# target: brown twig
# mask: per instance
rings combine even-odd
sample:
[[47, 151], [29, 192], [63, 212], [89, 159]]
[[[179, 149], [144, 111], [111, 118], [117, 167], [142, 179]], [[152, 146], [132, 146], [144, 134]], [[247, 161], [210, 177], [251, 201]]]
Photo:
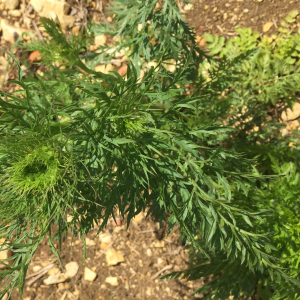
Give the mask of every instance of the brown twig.
[[130, 249], [139, 255], [141, 254], [136, 250], [136, 249], [131, 246], [127, 244], [126, 244]]
[[30, 280], [30, 281], [27, 282], [27, 285], [30, 286], [40, 278], [43, 276], [51, 269], [56, 265], [54, 264], [52, 264], [48, 266], [38, 272], [38, 273], [30, 275], [27, 277], [25, 278], [27, 279], [33, 277], [35, 277]]
[[43, 37], [37, 25], [33, 19], [32, 23], [41, 41], [42, 39], [43, 41]]
[[160, 276], [160, 274], [167, 270], [169, 270], [173, 268], [173, 265], [168, 265], [166, 266], [151, 277], [152, 280], [154, 280]]

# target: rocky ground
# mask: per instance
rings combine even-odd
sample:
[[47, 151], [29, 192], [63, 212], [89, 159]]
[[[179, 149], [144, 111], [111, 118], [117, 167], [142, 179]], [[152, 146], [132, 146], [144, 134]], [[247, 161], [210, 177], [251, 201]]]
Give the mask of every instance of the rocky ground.
[[[29, 268], [25, 288], [23, 300], [51, 300], [78, 299], [82, 300], [111, 299], [191, 299], [202, 298], [202, 295], [192, 296], [193, 291], [202, 285], [202, 281], [190, 282], [179, 280], [161, 281], [159, 277], [169, 272], [183, 269], [187, 267], [188, 257], [188, 248], [183, 246], [179, 238], [179, 231], [175, 230], [169, 237], [153, 220], [146, 220], [141, 213], [127, 230], [122, 220], [118, 221], [117, 227], [112, 220], [107, 229], [94, 239], [97, 228], [88, 235], [87, 244], [87, 260], [76, 276], [77, 271], [81, 264], [83, 253], [83, 246], [81, 240], [72, 241], [70, 236], [64, 242], [61, 250], [61, 254], [67, 273], [62, 273], [46, 242], [39, 248]], [[12, 51], [21, 62], [23, 71], [30, 70], [40, 71], [32, 65], [34, 60], [32, 55], [17, 48], [17, 44], [23, 32], [29, 33], [24, 38], [29, 41], [34, 37], [43, 40], [48, 37], [41, 25], [39, 18], [58, 16], [65, 30], [71, 30], [75, 34], [85, 26], [90, 18], [95, 22], [113, 22], [112, 17], [105, 14], [109, 0], [0, 0], [0, 49]], [[192, 5], [181, 5], [182, 11], [191, 25], [195, 28], [200, 42], [204, 32], [219, 34], [228, 37], [234, 36], [235, 26], [248, 27], [257, 30], [262, 34], [271, 33], [276, 30], [278, 23], [289, 11], [296, 8], [297, 1], [279, 0], [195, 0]], [[0, 88], [10, 92], [14, 90], [14, 86], [9, 84], [9, 80], [15, 79], [16, 72], [6, 53], [0, 53]], [[295, 127], [299, 127], [299, 121], [287, 124], [286, 134]], [[105, 71], [122, 68], [121, 63], [115, 63], [108, 66]], [[95, 39], [95, 44], [99, 45], [105, 42], [106, 38], [102, 36]], [[12, 300], [19, 299], [17, 291], [14, 291]], [[104, 71], [104, 66], [99, 64], [98, 69]], [[289, 110], [289, 116], [296, 112]], [[265, 31], [266, 23], [270, 29]]]

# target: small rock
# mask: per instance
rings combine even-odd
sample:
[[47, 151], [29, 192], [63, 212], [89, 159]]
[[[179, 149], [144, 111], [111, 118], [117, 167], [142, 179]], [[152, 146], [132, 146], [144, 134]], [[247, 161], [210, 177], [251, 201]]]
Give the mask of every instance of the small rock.
[[80, 291], [76, 289], [73, 293], [74, 296], [79, 296], [80, 292]]
[[157, 241], [154, 243], [154, 247], [157, 248], [163, 248], [165, 245], [165, 243], [162, 239], [161, 241]]
[[[144, 212], [141, 212], [132, 219], [135, 224], [139, 224], [144, 218]], [[149, 68], [149, 63], [148, 66]], [[151, 66], [150, 67], [151, 69]]]
[[293, 131], [294, 130], [295, 130], [299, 128], [300, 124], [298, 120], [294, 120], [290, 125]]
[[44, 280], [43, 281], [45, 285], [51, 285], [60, 283], [65, 282], [68, 278], [65, 274], [61, 273], [53, 275], [52, 275], [47, 278]]
[[70, 262], [65, 265], [65, 269], [66, 269], [65, 275], [69, 278], [71, 278], [75, 277], [79, 269], [79, 267], [78, 263], [73, 261], [74, 262]]
[[106, 243], [102, 243], [101, 241], [100, 248], [102, 250], [107, 249], [105, 248], [109, 245]]
[[140, 258], [138, 262], [140, 267], [143, 267], [143, 262]]
[[213, 12], [215, 12], [219, 9], [216, 7], [214, 7], [212, 11]]
[[295, 103], [295, 104], [292, 109], [288, 108], [286, 111], [282, 112], [281, 117], [281, 118], [284, 122], [289, 121], [291, 121], [297, 119], [299, 116], [300, 118], [300, 103]]
[[11, 10], [15, 10], [19, 5], [19, 0], [2, 0], [2, 3], [5, 5], [6, 9]]
[[[30, 3], [34, 9], [39, 15], [41, 17], [52, 18], [56, 16], [56, 14], [60, 21], [61, 22], [62, 20], [68, 12], [70, 8], [70, 5], [63, 0], [62, 1], [56, 0], [30, 0]], [[11, 0], [6, 0], [9, 1], [13, 1]]]
[[167, 293], [171, 293], [169, 292], [171, 291], [169, 287], [167, 287], [166, 290]]
[[70, 289], [70, 284], [68, 283], [60, 283], [59, 282], [57, 291], [62, 291], [63, 290]]
[[8, 13], [10, 16], [15, 17], [21, 17], [22, 13], [21, 10], [9, 10]]
[[206, 10], [210, 7], [207, 5], [205, 5], [204, 8]]
[[264, 24], [263, 27], [263, 31], [264, 33], [269, 31], [274, 24], [272, 23], [274, 22], [268, 22]]
[[72, 27], [74, 24], [76, 20], [76, 18], [74, 16], [64, 15], [61, 19], [60, 21], [63, 28], [70, 27]]
[[152, 250], [151, 249], [147, 249], [146, 253], [147, 251], [147, 256], [151, 257], [152, 255]]
[[281, 132], [281, 136], [284, 137], [288, 136], [289, 135], [289, 131], [285, 128], [284, 128], [280, 130]]
[[106, 40], [107, 40], [106, 36], [103, 34], [104, 35], [99, 35], [95, 37], [95, 45], [98, 46], [104, 46], [106, 44]]
[[60, 274], [60, 269], [56, 267], [54, 267], [50, 269], [47, 273], [49, 276], [58, 274], [59, 272]]
[[96, 245], [95, 241], [88, 238], [86, 238], [86, 246], [95, 246]]
[[[10, 258], [12, 256], [12, 252], [11, 250], [4, 247], [1, 251], [0, 254], [0, 261]], [[11, 260], [7, 261], [6, 261], [3, 263], [10, 265], [14, 264], [13, 263], [13, 261]], [[1, 238], [0, 241], [0, 245], [2, 246], [5, 241], [5, 238]], [[6, 268], [6, 266], [0, 263], [0, 270]]]
[[76, 37], [78, 35], [80, 30], [81, 26], [77, 25], [79, 26], [75, 26], [72, 28], [72, 32]]
[[113, 249], [108, 249], [106, 252], [106, 257], [107, 265], [110, 266], [117, 265], [117, 264], [125, 261], [125, 260], [121, 252]]
[[243, 12], [245, 14], [247, 14], [249, 11], [249, 9], [244, 9]]
[[30, 31], [28, 30], [27, 30], [15, 27], [9, 24], [6, 20], [2, 19], [1, 21], [2, 37], [4, 40], [14, 44], [18, 37], [22, 35], [22, 33]]
[[204, 38], [202, 38], [199, 43], [200, 48], [203, 48], [201, 49], [206, 48], [206, 39]]
[[183, 9], [186, 11], [188, 11], [192, 9], [193, 8], [193, 4], [189, 3], [191, 4], [186, 4]]
[[100, 242], [107, 244], [107, 245], [111, 243], [112, 239], [112, 238], [111, 234], [107, 233], [101, 233], [100, 232], [99, 237]]
[[37, 62], [41, 60], [41, 58], [40, 54], [38, 50], [35, 51], [34, 51], [29, 55], [28, 59], [30, 63]]
[[118, 286], [118, 278], [116, 277], [112, 277], [110, 276], [106, 278], [105, 281], [107, 283], [113, 286]]
[[90, 269], [86, 267], [85, 266], [84, 273], [84, 280], [88, 281], [92, 281], [90, 282], [94, 281], [97, 276], [97, 274], [93, 271]]
[[116, 221], [113, 220], [113, 226], [121, 226], [122, 224], [122, 220], [120, 218], [116, 218]]
[[139, 23], [138, 26], [138, 32], [140, 32], [143, 28], [143, 24]]
[[259, 127], [258, 126], [254, 126], [253, 130], [256, 132], [260, 131], [259, 130]]
[[105, 74], [108, 74], [109, 72], [114, 70], [114, 68], [112, 64], [110, 63], [109, 63], [105, 66], [104, 64], [96, 66], [95, 69], [96, 72], [101, 72]]
[[118, 69], [118, 73], [122, 76], [126, 76], [127, 72], [127, 67], [128, 69], [127, 65], [124, 65]]
[[42, 269], [42, 267], [38, 265], [33, 267], [33, 272], [36, 273]]
[[147, 287], [146, 294], [147, 296], [151, 296], [152, 292], [152, 289], [149, 287]]

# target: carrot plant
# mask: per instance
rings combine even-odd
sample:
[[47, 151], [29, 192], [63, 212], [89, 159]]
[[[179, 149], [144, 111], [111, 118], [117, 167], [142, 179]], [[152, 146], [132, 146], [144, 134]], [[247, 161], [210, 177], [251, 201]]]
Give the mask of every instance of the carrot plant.
[[[60, 246], [63, 237], [70, 230], [76, 237], [80, 232], [85, 242], [85, 235], [98, 223], [100, 233], [117, 208], [129, 224], [134, 216], [148, 208], [148, 215], [152, 214], [161, 222], [166, 221], [170, 232], [176, 224], [190, 245], [213, 265], [215, 255], [221, 253], [223, 258], [217, 270], [243, 265], [245, 272], [264, 272], [289, 280], [279, 267], [271, 252], [276, 249], [269, 243], [267, 233], [259, 230], [270, 211], [264, 207], [250, 207], [247, 203], [256, 200], [262, 178], [255, 168], [255, 161], [232, 149], [223, 148], [223, 142], [235, 131], [217, 120], [209, 122], [198, 116], [206, 103], [218, 99], [223, 91], [240, 78], [241, 63], [252, 53], [240, 55], [230, 61], [226, 59], [213, 59], [198, 48], [194, 32], [182, 17], [174, 0], [166, 0], [159, 6], [157, 0], [136, 1], [136, 0], [113, 1], [111, 13], [115, 13], [114, 24], [89, 24], [83, 33], [76, 36], [66, 36], [59, 25], [48, 19], [41, 20], [49, 36], [48, 40], [22, 45], [28, 50], [38, 50], [42, 58], [43, 74], [29, 74], [23, 76], [17, 59], [18, 80], [12, 82], [21, 88], [10, 94], [1, 91], [0, 195], [0, 237], [6, 237], [3, 247], [13, 250], [14, 255], [3, 263], [8, 268], [0, 273], [5, 286], [0, 297], [18, 285], [21, 299], [28, 266], [39, 244], [46, 238], [51, 249], [61, 262], [53, 241], [58, 240]], [[109, 62], [115, 53], [122, 50], [128, 54], [128, 67], [126, 76], [122, 77], [115, 71], [105, 74], [93, 69], [101, 61]], [[87, 50], [95, 34], [109, 34], [115, 36], [117, 41], [113, 47], [106, 45], [91, 54]], [[208, 69], [212, 79], [208, 80], [197, 71], [204, 60], [213, 62], [214, 68]], [[146, 63], [153, 64], [142, 73]], [[192, 88], [190, 93], [185, 88], [187, 83]], [[170, 71], [170, 62], [176, 67]]]

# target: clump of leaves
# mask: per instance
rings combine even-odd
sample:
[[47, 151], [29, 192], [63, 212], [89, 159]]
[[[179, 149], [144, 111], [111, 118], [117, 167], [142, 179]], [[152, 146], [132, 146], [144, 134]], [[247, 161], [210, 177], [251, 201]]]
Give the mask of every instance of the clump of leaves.
[[[272, 253], [278, 260], [277, 265], [280, 265], [296, 284], [292, 286], [285, 281], [273, 279], [272, 274], [259, 270], [251, 272], [242, 265], [234, 262], [229, 266], [223, 251], [216, 252], [212, 259], [208, 259], [198, 251], [191, 251], [191, 266], [188, 270], [171, 274], [165, 278], [182, 276], [190, 280], [213, 275], [213, 279], [207, 282], [198, 292], [203, 292], [208, 299], [226, 299], [231, 295], [235, 299], [251, 297], [262, 299], [300, 299], [299, 286], [298, 282], [300, 278], [297, 270], [299, 263], [299, 247], [298, 242], [299, 224], [298, 220], [299, 192], [299, 131], [297, 130], [285, 137], [280, 132], [286, 125], [281, 123], [280, 116], [284, 109], [298, 99], [299, 83], [299, 62], [297, 57], [299, 33], [293, 33], [288, 30], [281, 30], [279, 36], [271, 39], [264, 38], [260, 39], [259, 35], [247, 28], [238, 30], [239, 36], [235, 39], [230, 39], [222, 50], [217, 47], [226, 43], [218, 37], [206, 36], [210, 49], [215, 49], [220, 56], [230, 61], [241, 53], [251, 52], [247, 60], [243, 60], [240, 77], [236, 81], [232, 81], [222, 93], [209, 98], [202, 94], [202, 106], [198, 108], [198, 117], [189, 118], [190, 127], [197, 126], [198, 120], [203, 120], [208, 124], [219, 121], [228, 126], [234, 127], [235, 131], [223, 132], [217, 137], [211, 137], [210, 143], [215, 143], [222, 140], [226, 148], [239, 153], [244, 153], [247, 158], [256, 158], [257, 164], [256, 169], [259, 174], [271, 176], [268, 180], [259, 182], [259, 189], [250, 191], [247, 198], [236, 190], [232, 197], [238, 199], [235, 204], [239, 207], [249, 211], [258, 211], [271, 210], [270, 217], [266, 217], [264, 221], [255, 224], [260, 234], [269, 233], [270, 242], [279, 250]], [[204, 62], [201, 66], [202, 73], [198, 75], [205, 78], [208, 86], [212, 80], [211, 67], [216, 63], [212, 60], [210, 63]], [[285, 21], [282, 25], [288, 27]], [[201, 240], [204, 247], [206, 242]], [[278, 176], [284, 173], [284, 177]]]
[[[212, 260], [215, 255], [221, 252], [224, 257], [223, 268], [230, 268], [231, 264], [242, 265], [249, 271], [269, 272], [288, 279], [276, 265], [271, 253], [274, 248], [269, 243], [266, 235], [259, 233], [258, 226], [269, 212], [262, 210], [247, 210], [239, 200], [241, 194], [251, 203], [249, 192], [258, 190], [257, 180], [259, 176], [253, 169], [254, 161], [221, 146], [222, 137], [233, 130], [217, 122], [200, 122], [191, 126], [190, 119], [196, 119], [209, 98], [216, 99], [239, 75], [240, 66], [246, 56], [242, 55], [232, 60], [215, 60], [210, 73], [213, 79], [208, 83], [203, 76], [198, 76], [198, 68], [205, 56], [195, 43], [194, 33], [182, 18], [174, 1], [166, 0], [161, 8], [156, 12], [157, 0], [137, 1], [128, 0], [120, 2], [115, 1], [116, 24], [120, 26], [118, 51], [129, 46], [131, 60], [125, 78], [114, 72], [107, 74], [94, 71], [93, 62], [100, 58], [108, 61], [107, 52], [85, 55], [93, 31], [112, 30], [102, 25], [87, 28], [86, 35], [67, 38], [59, 25], [48, 19], [41, 19], [50, 38], [46, 41], [24, 45], [27, 49], [39, 51], [46, 69], [43, 75], [32, 74], [22, 79], [19, 66], [19, 78], [15, 83], [23, 88], [22, 97], [1, 92], [0, 123], [1, 145], [0, 186], [0, 237], [7, 237], [4, 246], [14, 250], [13, 265], [0, 273], [5, 286], [0, 297], [18, 285], [21, 297], [28, 266], [38, 246], [46, 236], [53, 252], [59, 259], [59, 253], [52, 244], [55, 238], [61, 243], [63, 235], [70, 229], [74, 235], [81, 233], [83, 237], [101, 219], [100, 233], [117, 208], [128, 221], [141, 211], [149, 207], [148, 215], [153, 213], [159, 221], [167, 221], [170, 231], [177, 224], [188, 241], [208, 259]], [[155, 60], [157, 65], [147, 70], [144, 77], [139, 78], [139, 62]], [[162, 66], [173, 58], [177, 66], [174, 74]], [[189, 97], [182, 87], [189, 82], [195, 90]], [[141, 23], [144, 29], [137, 33], [135, 26]], [[70, 223], [67, 219], [67, 213], [73, 217]], [[54, 224], [58, 230], [53, 234]], [[133, 17], [128, 18], [128, 12], [132, 13]]]

